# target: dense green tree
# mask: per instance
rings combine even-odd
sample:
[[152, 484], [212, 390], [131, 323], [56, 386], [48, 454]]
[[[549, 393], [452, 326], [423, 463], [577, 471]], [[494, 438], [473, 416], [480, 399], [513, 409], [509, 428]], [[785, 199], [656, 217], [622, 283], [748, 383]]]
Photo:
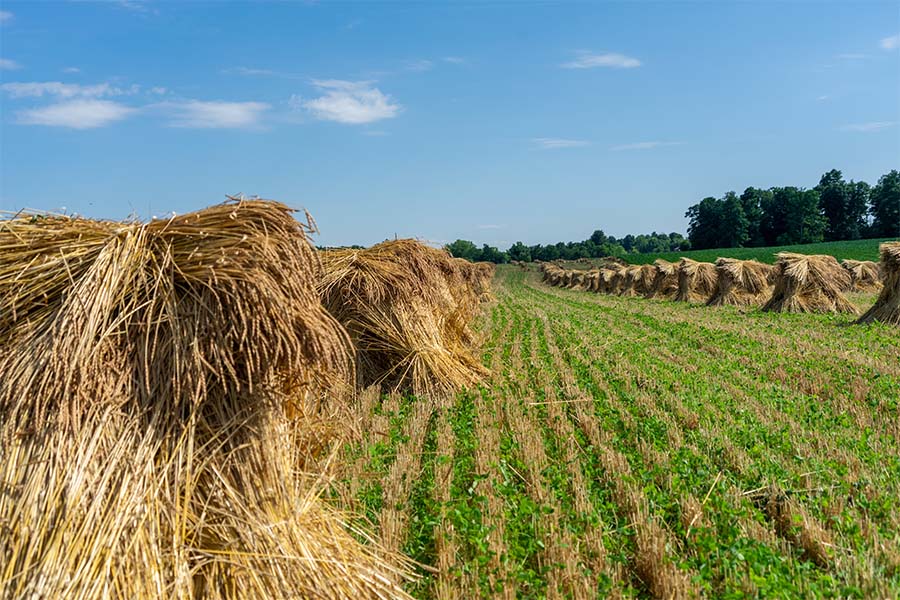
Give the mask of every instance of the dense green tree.
[[445, 246], [444, 248], [453, 256], [475, 262], [481, 259], [480, 252], [475, 244], [471, 241], [458, 239], [452, 243]]
[[531, 251], [529, 247], [524, 245], [521, 241], [518, 241], [511, 246], [507, 252], [510, 260], [513, 260], [525, 262], [530, 262], [532, 259]]
[[509, 262], [508, 255], [495, 247], [483, 244], [478, 260], [500, 264]]
[[872, 188], [870, 198], [870, 210], [873, 219], [870, 230], [873, 237], [900, 237], [900, 171], [893, 170], [881, 177], [876, 185]]
[[689, 219], [688, 235], [693, 249], [704, 249], [720, 247], [718, 243], [719, 235], [719, 224], [721, 220], [721, 205], [715, 197], [706, 197], [697, 204], [690, 206], [684, 216]]
[[771, 191], [759, 189], [753, 187], [749, 187], [741, 194], [740, 199], [744, 215], [747, 221], [747, 238], [744, 245], [748, 247], [759, 247], [765, 245], [765, 240], [762, 234], [761, 227], [763, 215], [762, 205], [765, 198], [771, 198]]
[[826, 220], [826, 227], [824, 236], [827, 241], [858, 239], [862, 236], [867, 224], [866, 220], [868, 207], [868, 199], [865, 194], [865, 188], [860, 188], [857, 184], [844, 181], [841, 171], [834, 169], [823, 175], [815, 189], [820, 194], [820, 206], [822, 213]]
[[819, 242], [823, 240], [826, 222], [819, 209], [819, 195], [817, 191], [789, 186], [790, 187], [773, 188], [773, 203], [778, 206], [783, 207], [783, 224], [782, 231], [775, 241], [776, 245], [787, 245]]
[[744, 213], [742, 202], [734, 192], [728, 192], [721, 201], [720, 215], [721, 215], [718, 228], [718, 247], [730, 248], [743, 246], [749, 238], [748, 231], [749, 222]]

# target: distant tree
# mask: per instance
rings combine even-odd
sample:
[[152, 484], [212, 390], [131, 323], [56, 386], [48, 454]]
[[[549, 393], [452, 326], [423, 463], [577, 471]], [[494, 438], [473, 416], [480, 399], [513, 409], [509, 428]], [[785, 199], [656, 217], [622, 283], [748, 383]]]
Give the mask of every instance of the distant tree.
[[783, 218], [782, 231], [775, 241], [777, 245], [787, 245], [819, 242], [823, 240], [826, 222], [819, 209], [819, 195], [817, 191], [793, 187], [773, 188], [773, 203], [783, 208]]
[[753, 187], [749, 187], [741, 194], [740, 199], [744, 215], [747, 221], [747, 239], [744, 245], [750, 247], [757, 247], [765, 245], [765, 240], [762, 234], [761, 227], [763, 215], [762, 205], [763, 199], [771, 197], [771, 191], [759, 189]]
[[826, 220], [825, 240], [830, 241], [853, 239], [859, 239], [866, 226], [867, 203], [868, 199], [865, 194], [865, 188], [859, 187], [855, 184], [844, 181], [841, 171], [834, 169], [823, 175], [815, 189], [820, 194], [820, 207]]
[[872, 187], [864, 181], [855, 181], [851, 180], [848, 185], [850, 190], [849, 199], [849, 213], [854, 215], [853, 228], [851, 232], [852, 237], [849, 239], [859, 239], [869, 236], [870, 230], [869, 205]]
[[529, 247], [524, 245], [522, 242], [518, 241], [510, 247], [507, 252], [510, 260], [526, 262], [530, 262], [532, 259], [531, 251]]
[[719, 228], [721, 220], [721, 207], [719, 201], [713, 197], [706, 197], [697, 204], [690, 206], [684, 216], [689, 219], [688, 235], [693, 249], [705, 249], [718, 247], [719, 233]]
[[873, 218], [870, 230], [874, 237], [900, 237], [900, 171], [893, 170], [879, 178], [878, 183], [871, 189], [870, 204], [870, 211]]
[[602, 230], [595, 230], [589, 238], [592, 243], [596, 246], [603, 246], [607, 244], [609, 240], [605, 234]]
[[719, 224], [717, 228], [718, 238], [716, 247], [729, 248], [742, 247], [749, 238], [748, 231], [749, 222], [744, 213], [742, 202], [734, 192], [729, 192], [721, 199], [720, 217]]
[[495, 247], [484, 244], [481, 250], [480, 255], [478, 260], [500, 264], [509, 262], [509, 258], [507, 254], [499, 250]]
[[458, 239], [452, 243], [447, 245], [444, 247], [452, 256], [465, 259], [473, 262], [481, 260], [481, 253], [475, 244], [471, 241]]
[[621, 244], [626, 251], [627, 252], [631, 252], [634, 247], [635, 240], [635, 236], [631, 234], [627, 234], [621, 241]]

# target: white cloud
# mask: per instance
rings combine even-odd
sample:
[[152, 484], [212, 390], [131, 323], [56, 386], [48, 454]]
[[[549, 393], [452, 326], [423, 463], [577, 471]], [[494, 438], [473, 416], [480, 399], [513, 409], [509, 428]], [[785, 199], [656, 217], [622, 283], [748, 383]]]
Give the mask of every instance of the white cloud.
[[589, 145], [589, 141], [571, 139], [549, 138], [533, 138], [531, 141], [537, 145], [542, 149], [554, 149], [580, 147]]
[[670, 146], [684, 145], [684, 142], [647, 141], [648, 142], [641, 142], [622, 145], [612, 147], [611, 149], [616, 151], [639, 150], [644, 150]]
[[866, 133], [877, 132], [897, 125], [897, 121], [884, 121], [882, 122], [871, 122], [845, 125], [840, 128], [841, 131], [852, 132], [859, 132]]
[[581, 69], [602, 67], [609, 68], [635, 68], [641, 66], [641, 60], [618, 53], [608, 53], [596, 54], [586, 51], [579, 51], [576, 58], [572, 61], [562, 64], [560, 67], [570, 69]]
[[14, 16], [12, 12], [4, 10], [0, 10], [0, 24], [4, 24], [9, 22], [13, 20]]
[[395, 117], [403, 108], [389, 96], [383, 93], [369, 81], [355, 82], [336, 80], [314, 80], [313, 85], [325, 94], [318, 98], [305, 101], [297, 99], [294, 102], [311, 112], [317, 119], [349, 124], [362, 124]]
[[78, 84], [73, 84], [58, 82], [11, 82], [0, 85], [1, 89], [13, 98], [55, 96], [62, 98], [87, 97], [96, 98], [107, 96], [114, 96], [135, 94], [139, 92], [141, 86], [133, 85], [128, 88], [120, 88], [114, 87], [107, 83], [86, 86]]
[[452, 64], [463, 64], [467, 61], [463, 58], [454, 56], [447, 56], [442, 59], [444, 62]]
[[75, 74], [80, 73], [81, 69], [77, 67], [67, 67], [62, 70], [64, 73]]
[[828, 95], [822, 95], [817, 97], [817, 101], [825, 101], [830, 99], [830, 96]]
[[246, 76], [273, 76], [278, 75], [274, 71], [267, 69], [250, 68], [240, 66], [242, 67], [237, 67], [223, 70], [223, 73], [228, 74], [234, 74]]
[[174, 103], [164, 103], [158, 106], [171, 113], [170, 125], [174, 127], [189, 128], [251, 128], [259, 125], [262, 116], [270, 108], [269, 104], [258, 102], [236, 102], [191, 100], [186, 102]]
[[880, 42], [880, 47], [885, 50], [892, 50], [900, 48], [900, 32], [898, 34], [884, 38]]
[[407, 71], [418, 72], [423, 72], [431, 70], [434, 66], [434, 64], [431, 60], [419, 59], [417, 60], [410, 60], [405, 62], [405, 68]]
[[14, 70], [22, 68], [20, 64], [13, 60], [4, 58], [0, 58], [0, 70]]
[[112, 101], [91, 99], [81, 99], [53, 104], [39, 108], [24, 110], [17, 113], [17, 122], [21, 124], [87, 129], [101, 127], [123, 119], [134, 113], [135, 109]]

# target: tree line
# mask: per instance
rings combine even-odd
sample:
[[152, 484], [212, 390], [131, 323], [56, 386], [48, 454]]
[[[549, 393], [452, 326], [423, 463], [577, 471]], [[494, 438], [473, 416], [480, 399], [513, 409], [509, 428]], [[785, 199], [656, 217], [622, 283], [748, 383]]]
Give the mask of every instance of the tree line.
[[823, 175], [816, 187], [809, 189], [788, 186], [765, 189], [749, 187], [739, 196], [731, 191], [720, 198], [708, 197], [688, 209], [685, 216], [689, 219], [688, 234], [692, 249], [773, 246], [900, 236], [900, 172], [894, 170], [882, 176], [874, 187], [863, 181], [845, 181], [840, 170], [831, 170]]
[[628, 235], [619, 239], [597, 230], [585, 241], [528, 246], [518, 241], [505, 251], [485, 244], [480, 248], [471, 241], [461, 239], [444, 246], [453, 256], [473, 261], [491, 262], [572, 260], [610, 256], [625, 258], [628, 254], [669, 252], [697, 249], [774, 246], [867, 238], [900, 237], [900, 172], [893, 170], [881, 177], [874, 187], [863, 181], [845, 181], [840, 170], [831, 170], [822, 176], [818, 185], [811, 189], [790, 186], [765, 189], [749, 187], [740, 195], [730, 191], [720, 198], [708, 197], [689, 207], [685, 216], [689, 219], [688, 238], [677, 232]]

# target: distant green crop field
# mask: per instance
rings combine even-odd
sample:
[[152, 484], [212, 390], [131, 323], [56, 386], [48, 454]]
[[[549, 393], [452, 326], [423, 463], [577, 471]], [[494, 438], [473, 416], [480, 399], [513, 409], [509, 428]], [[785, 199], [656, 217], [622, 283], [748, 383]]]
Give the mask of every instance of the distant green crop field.
[[674, 262], [685, 256], [698, 261], [713, 262], [720, 257], [734, 258], [747, 260], [752, 259], [767, 263], [774, 263], [776, 254], [783, 251], [807, 254], [825, 254], [834, 256], [838, 260], [849, 259], [878, 261], [879, 257], [878, 250], [880, 243], [893, 240], [887, 239], [872, 239], [770, 247], [716, 249], [629, 255], [627, 259], [630, 264], [648, 264], [659, 258]]

